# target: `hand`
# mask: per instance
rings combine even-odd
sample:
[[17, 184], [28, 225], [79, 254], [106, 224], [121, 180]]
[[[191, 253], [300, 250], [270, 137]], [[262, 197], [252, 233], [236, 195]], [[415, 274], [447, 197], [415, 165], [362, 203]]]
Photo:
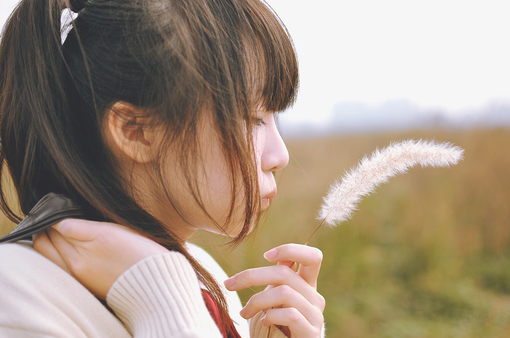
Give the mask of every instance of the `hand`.
[[166, 248], [151, 240], [144, 237], [125, 227], [111, 223], [105, 223], [73, 219], [66, 219], [39, 233], [33, 244], [35, 250], [68, 272], [83, 285], [98, 297], [104, 300], [113, 283], [128, 269], [133, 265], [147, 257], [160, 253], [169, 252]]
[[[266, 313], [262, 320], [263, 326], [277, 325], [282, 326], [282, 331], [289, 337], [320, 337], [324, 320], [323, 313], [325, 306], [325, 300], [317, 291], [317, 280], [322, 260], [322, 252], [316, 248], [295, 244], [286, 244], [273, 249], [265, 253], [264, 257], [269, 261], [279, 263], [273, 266], [244, 270], [224, 282], [228, 290], [235, 291], [254, 286], [269, 285], [264, 291], [252, 296], [240, 314], [246, 319], [251, 318], [261, 311]], [[297, 272], [290, 268], [295, 266], [294, 262], [301, 264]]]

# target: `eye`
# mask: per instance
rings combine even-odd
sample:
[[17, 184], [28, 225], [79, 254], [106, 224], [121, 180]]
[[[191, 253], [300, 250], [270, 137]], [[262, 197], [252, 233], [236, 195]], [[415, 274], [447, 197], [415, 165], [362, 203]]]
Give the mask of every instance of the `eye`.
[[262, 119], [255, 118], [257, 119], [255, 119], [255, 123], [257, 126], [261, 126], [266, 125], [266, 122]]
[[257, 126], [265, 126], [266, 124], [266, 122], [261, 118], [253, 117], [252, 119], [252, 123]]

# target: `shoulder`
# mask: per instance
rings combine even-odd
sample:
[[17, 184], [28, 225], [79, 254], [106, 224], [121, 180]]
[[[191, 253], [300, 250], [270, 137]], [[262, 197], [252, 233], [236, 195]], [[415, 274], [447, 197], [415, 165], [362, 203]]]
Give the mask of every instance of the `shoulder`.
[[[11, 261], [17, 257], [17, 255], [21, 255], [21, 257], [26, 257], [30, 256], [35, 253], [31, 245], [31, 242], [27, 241], [21, 241], [17, 243], [8, 243], [0, 244], [0, 263], [2, 265]], [[8, 256], [9, 260], [5, 255], [15, 254], [16, 256]]]
[[38, 288], [40, 283], [35, 284], [33, 279], [36, 277], [42, 278], [47, 277], [61, 277], [63, 273], [68, 276], [64, 271], [42, 256], [33, 249], [30, 242], [23, 242], [16, 243], [0, 244], [0, 279], [4, 285], [6, 284], [18, 289], [23, 289]]
[[[62, 283], [72, 285], [80, 285], [67, 273], [59, 267], [35, 251], [32, 247], [31, 242], [26, 241], [16, 243], [0, 244], [0, 279], [3, 284], [8, 284], [13, 288], [29, 292], [34, 289], [38, 291], [48, 291], [54, 288], [55, 283]], [[35, 281], [40, 280], [40, 282]]]
[[[29, 242], [23, 242], [12, 244], [0, 244], [0, 296], [0, 337], [5, 332], [9, 332], [9, 336], [16, 332], [23, 336], [37, 336], [37, 335], [85, 337], [93, 337], [112, 336], [104, 334], [108, 331], [119, 337], [124, 337], [128, 334], [118, 320], [86, 289], [70, 275], [34, 250]], [[107, 324], [108, 330], [103, 329]]]

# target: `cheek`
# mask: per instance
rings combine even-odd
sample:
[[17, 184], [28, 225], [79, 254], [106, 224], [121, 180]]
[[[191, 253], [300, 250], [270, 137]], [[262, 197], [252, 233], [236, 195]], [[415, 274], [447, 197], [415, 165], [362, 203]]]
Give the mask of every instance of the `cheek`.
[[219, 209], [220, 205], [225, 204], [225, 201], [230, 201], [232, 196], [232, 183], [226, 165], [223, 161], [218, 161], [208, 168], [202, 176], [202, 183], [200, 187], [202, 196], [207, 204], [215, 206], [215, 209]]
[[260, 175], [262, 172], [262, 156], [263, 156], [266, 145], [266, 133], [265, 128], [256, 128], [253, 133], [254, 151], [255, 159], [257, 167], [257, 173]]
[[[230, 211], [231, 204], [234, 192], [238, 196], [243, 196], [241, 191], [232, 192], [234, 187], [229, 169], [230, 167], [227, 162], [220, 146], [219, 141], [215, 140], [210, 140], [202, 149], [201, 159], [198, 174], [198, 187], [204, 206], [209, 214], [217, 222], [221, 225], [224, 224]], [[236, 189], [240, 191], [240, 184], [236, 184]], [[236, 199], [236, 204], [239, 204], [238, 199]]]
[[[171, 157], [166, 163], [163, 173], [165, 187], [171, 199], [171, 204], [166, 203], [163, 209], [168, 212], [175, 207], [179, 215], [188, 223], [197, 228], [201, 228], [209, 230], [213, 230], [214, 226], [213, 222], [208, 218], [207, 214], [213, 218], [218, 224], [222, 225], [228, 215], [232, 196], [232, 185], [225, 161], [219, 159], [223, 158], [222, 153], [210, 150], [203, 155], [197, 165], [192, 169], [191, 178], [191, 189], [182, 170], [172, 163]], [[159, 191], [159, 195], [162, 201], [169, 201], [163, 191]], [[200, 203], [205, 208], [206, 212], [201, 208]], [[198, 203], [193, 194], [194, 192], [199, 202]]]

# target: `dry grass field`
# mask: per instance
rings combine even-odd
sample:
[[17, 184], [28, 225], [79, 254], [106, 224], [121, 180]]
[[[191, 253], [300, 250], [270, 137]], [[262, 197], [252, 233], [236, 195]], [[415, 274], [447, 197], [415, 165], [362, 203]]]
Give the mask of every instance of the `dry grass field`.
[[[413, 168], [406, 175], [393, 178], [373, 195], [364, 199], [352, 220], [332, 229], [321, 229], [309, 243], [323, 250], [324, 260], [319, 281], [319, 290], [328, 301], [325, 313], [328, 337], [369, 338], [441, 338], [510, 337], [510, 129], [494, 129], [490, 130], [460, 130], [456, 131], [434, 130], [381, 134], [341, 136], [307, 140], [291, 140], [287, 142], [292, 161], [279, 178], [279, 193], [264, 223], [253, 237], [236, 249], [218, 249], [221, 238], [202, 233], [195, 235], [195, 241], [213, 253], [231, 274], [243, 269], [268, 264], [261, 254], [274, 246], [290, 242], [303, 243], [319, 222], [315, 218], [323, 196], [331, 183], [364, 156], [395, 141], [410, 138], [432, 139], [450, 142], [465, 148], [465, 159], [456, 166], [449, 168]], [[255, 290], [247, 290], [240, 295], [245, 302]]]
[[[318, 224], [315, 216], [330, 183], [365, 155], [394, 141], [410, 138], [432, 139], [451, 142], [465, 148], [465, 159], [455, 167], [434, 169], [412, 168], [408, 174], [394, 178], [362, 202], [352, 220], [332, 229], [322, 228], [309, 243], [323, 250], [324, 260], [319, 281], [319, 291], [326, 297], [327, 305], [325, 313], [328, 337], [369, 338], [440, 338], [509, 337], [510, 330], [510, 129], [493, 129], [489, 130], [433, 130], [363, 135], [337, 136], [304, 140], [289, 140], [287, 144], [291, 155], [291, 163], [278, 178], [279, 194], [256, 233], [235, 249], [220, 245], [226, 242], [222, 237], [200, 232], [192, 239], [210, 252], [230, 274], [249, 268], [268, 264], [262, 257], [263, 252], [275, 246], [288, 242], [303, 243]], [[241, 292], [243, 302], [258, 289]], [[12, 226], [4, 223], [2, 232]]]

